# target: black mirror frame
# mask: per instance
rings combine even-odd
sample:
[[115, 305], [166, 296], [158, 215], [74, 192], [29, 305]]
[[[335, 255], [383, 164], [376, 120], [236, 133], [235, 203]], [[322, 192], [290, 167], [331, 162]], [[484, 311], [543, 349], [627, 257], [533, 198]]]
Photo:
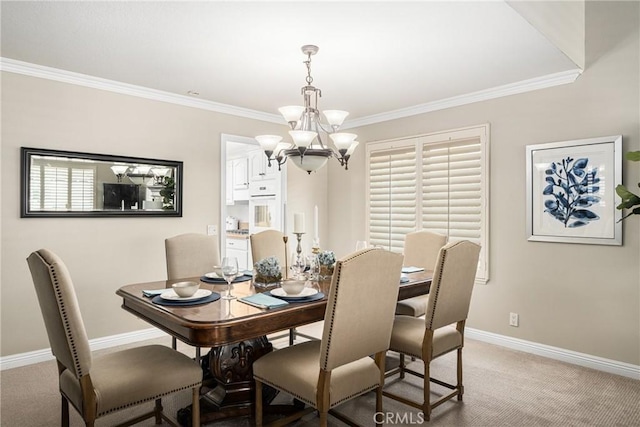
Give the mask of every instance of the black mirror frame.
[[[183, 162], [144, 158], [66, 151], [21, 147], [21, 189], [20, 218], [49, 218], [72, 217], [177, 217], [182, 217]], [[109, 162], [136, 163], [157, 165], [175, 169], [175, 208], [171, 210], [145, 210], [139, 209], [113, 210], [77, 211], [31, 211], [29, 207], [31, 158], [33, 155], [63, 157]]]

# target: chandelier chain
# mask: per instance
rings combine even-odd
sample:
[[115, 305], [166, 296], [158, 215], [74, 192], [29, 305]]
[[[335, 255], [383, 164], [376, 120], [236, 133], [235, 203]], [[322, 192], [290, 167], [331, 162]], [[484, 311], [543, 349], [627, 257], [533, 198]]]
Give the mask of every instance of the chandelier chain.
[[308, 53], [308, 59], [305, 61], [302, 62], [306, 65], [308, 74], [307, 75], [306, 79], [305, 79], [308, 85], [311, 85], [312, 81], [313, 83], [313, 78], [311, 75], [311, 53]]

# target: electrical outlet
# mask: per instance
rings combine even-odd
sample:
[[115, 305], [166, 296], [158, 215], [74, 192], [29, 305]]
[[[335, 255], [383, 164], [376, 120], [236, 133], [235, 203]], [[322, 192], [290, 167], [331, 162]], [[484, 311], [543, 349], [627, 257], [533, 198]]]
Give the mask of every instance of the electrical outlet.
[[217, 226], [215, 225], [208, 225], [207, 228], [207, 234], [210, 235], [217, 235]]
[[514, 312], [510, 313], [509, 321], [509, 325], [511, 326], [518, 327], [519, 325], [519, 315], [516, 313], [512, 313]]

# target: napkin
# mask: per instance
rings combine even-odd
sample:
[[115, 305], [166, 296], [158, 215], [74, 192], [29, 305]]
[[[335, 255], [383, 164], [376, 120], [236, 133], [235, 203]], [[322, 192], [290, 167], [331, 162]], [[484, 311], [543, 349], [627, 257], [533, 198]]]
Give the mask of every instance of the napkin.
[[262, 293], [258, 293], [246, 297], [240, 298], [240, 301], [253, 306], [260, 308], [267, 309], [272, 308], [276, 308], [288, 305], [288, 302]]
[[424, 268], [418, 267], [409, 266], [407, 267], [403, 267], [402, 269], [402, 273], [412, 273], [422, 271], [424, 271]]
[[159, 295], [168, 290], [168, 289], [164, 288], [166, 289], [148, 290], [144, 290], [142, 291], [144, 296], [148, 297], [152, 297], [158, 295]]

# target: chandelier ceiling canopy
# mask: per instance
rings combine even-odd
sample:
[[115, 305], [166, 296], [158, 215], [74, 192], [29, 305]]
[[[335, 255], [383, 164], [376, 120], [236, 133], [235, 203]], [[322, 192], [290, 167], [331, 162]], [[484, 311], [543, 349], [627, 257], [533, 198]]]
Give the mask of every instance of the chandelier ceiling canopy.
[[[348, 160], [359, 143], [355, 140], [358, 135], [351, 133], [337, 132], [349, 113], [341, 110], [322, 110], [326, 123], [322, 122], [318, 105], [318, 100], [322, 95], [320, 89], [312, 85], [313, 81], [311, 74], [311, 56], [316, 54], [320, 48], [314, 45], [305, 45], [301, 49], [308, 59], [303, 61], [307, 69], [306, 85], [302, 87], [303, 106], [286, 106], [278, 109], [291, 128], [289, 133], [294, 143], [282, 142], [282, 137], [277, 135], [260, 135], [255, 137], [268, 159], [269, 167], [272, 162], [277, 162], [279, 170], [288, 158], [300, 168], [310, 173], [317, 170], [325, 165], [330, 157], [334, 157], [348, 170]], [[327, 134], [333, 142], [335, 149], [328, 145]]]

